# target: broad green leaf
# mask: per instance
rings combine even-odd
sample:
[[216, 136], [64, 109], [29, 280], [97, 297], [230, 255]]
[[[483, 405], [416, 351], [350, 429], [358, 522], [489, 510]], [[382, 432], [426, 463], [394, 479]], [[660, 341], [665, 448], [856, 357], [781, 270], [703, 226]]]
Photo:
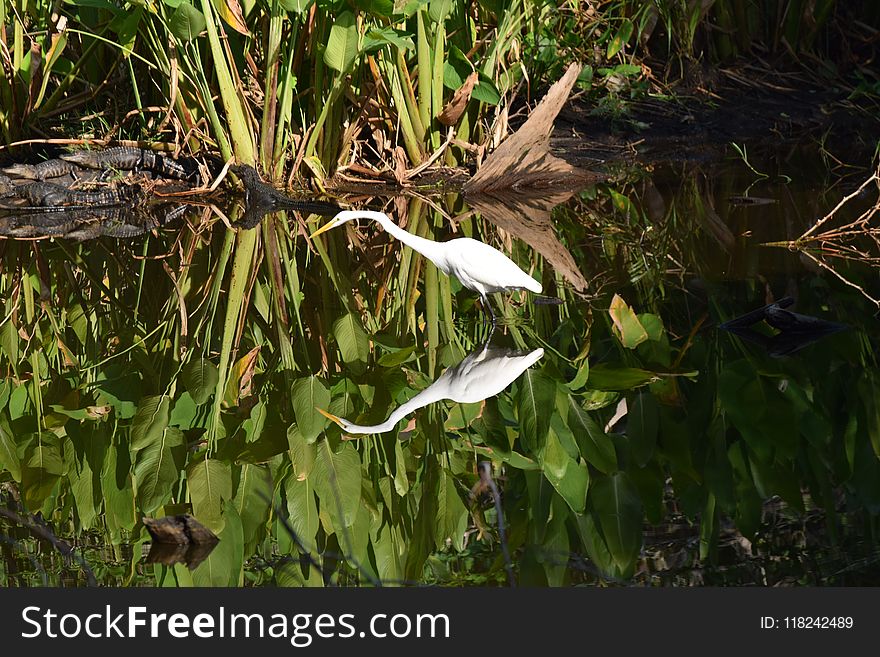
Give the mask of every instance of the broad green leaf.
[[301, 480], [308, 476], [314, 464], [317, 452], [316, 444], [306, 442], [295, 423], [288, 427], [287, 436], [294, 476]]
[[206, 27], [205, 15], [188, 2], [182, 2], [174, 11], [169, 20], [169, 27], [172, 34], [182, 41], [187, 42], [194, 40]]
[[322, 512], [326, 510], [333, 522], [333, 527], [337, 532], [349, 526], [354, 522], [361, 499], [361, 466], [360, 457], [354, 446], [349, 442], [342, 443], [338, 452], [332, 452], [327, 439], [318, 444], [317, 457], [309, 479], [313, 484], [321, 502]]
[[315, 549], [315, 540], [319, 527], [318, 512], [313, 483], [310, 478], [299, 479], [294, 476], [290, 476], [285, 481], [285, 495], [287, 503], [288, 521], [298, 540], [308, 549]]
[[205, 560], [194, 570], [192, 575], [194, 585], [202, 587], [239, 587], [243, 585], [244, 543], [243, 530], [241, 521], [237, 514], [233, 504], [228, 503], [224, 505], [222, 513], [224, 521], [223, 529], [218, 535], [219, 541]]
[[649, 383], [659, 378], [655, 373], [640, 368], [620, 367], [601, 363], [592, 367], [587, 383], [588, 387], [592, 389], [610, 391], [620, 391], [629, 390]]
[[109, 29], [117, 35], [117, 42], [122, 48], [122, 52], [125, 57], [129, 57], [134, 49], [140, 23], [143, 16], [143, 7], [134, 7], [132, 11], [118, 14], [110, 23]]
[[550, 412], [554, 406], [555, 392], [555, 383], [538, 370], [528, 368], [518, 381], [517, 405], [520, 428], [520, 440], [526, 450], [533, 453], [539, 451], [545, 440], [550, 426]]
[[333, 323], [333, 334], [339, 347], [343, 361], [347, 364], [359, 363], [366, 364], [369, 358], [370, 350], [369, 338], [361, 326], [360, 318], [354, 313], [349, 313]]
[[58, 437], [51, 433], [46, 432], [35, 435], [28, 445], [22, 462], [21, 477], [22, 500], [29, 511], [36, 512], [48, 498], [64, 470], [60, 444]]
[[625, 574], [631, 573], [642, 546], [642, 532], [643, 510], [637, 490], [625, 473], [617, 473], [608, 477], [596, 478], [590, 489], [590, 502], [597, 515], [607, 546], [620, 572]]
[[616, 575], [614, 560], [602, 535], [594, 514], [588, 511], [584, 514], [576, 514], [575, 518], [579, 536], [588, 555], [602, 573], [608, 576]]
[[219, 373], [216, 365], [203, 358], [195, 358], [184, 367], [181, 376], [182, 381], [193, 400], [196, 404], [202, 404], [208, 401], [214, 392], [218, 383]]
[[644, 466], [653, 456], [657, 441], [659, 422], [659, 410], [657, 402], [653, 395], [649, 393], [639, 393], [628, 409], [627, 433], [635, 462], [640, 466]]
[[291, 394], [294, 413], [298, 430], [300, 434], [307, 443], [314, 443], [325, 427], [328, 421], [325, 417], [318, 412], [317, 408], [327, 409], [330, 402], [330, 394], [322, 381], [314, 376], [296, 380], [293, 384]]
[[568, 395], [568, 409], [567, 423], [578, 443], [581, 455], [588, 463], [606, 474], [610, 474], [617, 470], [617, 460], [615, 448], [612, 440], [578, 403], [574, 396]]
[[143, 513], [149, 514], [170, 501], [179, 476], [179, 470], [172, 457], [172, 447], [182, 444], [183, 436], [178, 429], [166, 427], [155, 440], [145, 444], [136, 454], [133, 475], [137, 489], [137, 500]]
[[325, 64], [332, 69], [340, 73], [346, 73], [357, 56], [359, 36], [354, 15], [351, 11], [344, 11], [334, 17], [323, 59]]
[[428, 4], [428, 13], [431, 19], [435, 24], [445, 20], [452, 8], [452, 0], [430, 0]]
[[393, 0], [353, 0], [354, 6], [366, 13], [375, 16], [387, 17], [391, 16], [394, 10], [394, 4]]
[[619, 295], [615, 294], [612, 300], [609, 313], [613, 322], [614, 333], [624, 346], [631, 349], [648, 339], [648, 335], [647, 331], [631, 308], [625, 302]]
[[16, 440], [8, 421], [4, 413], [0, 413], [0, 470], [4, 469], [8, 471], [16, 482], [21, 482], [21, 464], [16, 449]]
[[589, 483], [589, 473], [587, 467], [571, 458], [562, 447], [554, 432], [550, 431], [547, 437], [546, 444], [540, 459], [544, 475], [572, 510], [578, 513], [582, 512], [585, 504], [587, 488]]
[[415, 47], [412, 40], [412, 35], [404, 31], [387, 26], [380, 28], [373, 28], [368, 31], [365, 36], [363, 46], [364, 53], [374, 52], [389, 44], [394, 46], [403, 51], [412, 51]]
[[223, 503], [232, 499], [232, 479], [229, 465], [215, 459], [205, 458], [200, 456], [187, 467], [187, 484], [193, 508], [193, 516], [216, 534], [223, 529], [223, 522], [221, 515]]
[[455, 478], [449, 472], [444, 469], [439, 480], [436, 537], [436, 548], [444, 549], [446, 540], [450, 540], [454, 548], [459, 551], [463, 549], [464, 538], [469, 516], [467, 509], [457, 491]]
[[286, 11], [300, 15], [303, 14], [311, 7], [315, 0], [280, 0], [280, 4]]
[[131, 424], [131, 449], [137, 452], [145, 448], [159, 443], [163, 439], [163, 434], [169, 423], [170, 398], [165, 395], [143, 397], [138, 405], [137, 410]]
[[396, 367], [412, 359], [417, 345], [410, 345], [410, 346], [402, 348], [394, 352], [383, 354], [377, 361], [381, 367]]
[[269, 518], [269, 510], [272, 498], [272, 487], [271, 474], [266, 466], [243, 463], [238, 476], [238, 482], [232, 504], [241, 519], [241, 525], [244, 532], [246, 553], [253, 554], [264, 535], [264, 528]]

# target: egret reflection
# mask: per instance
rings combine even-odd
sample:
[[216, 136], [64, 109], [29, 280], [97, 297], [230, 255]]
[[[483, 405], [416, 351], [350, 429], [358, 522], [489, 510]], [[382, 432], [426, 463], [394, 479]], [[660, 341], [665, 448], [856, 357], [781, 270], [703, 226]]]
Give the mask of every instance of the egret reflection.
[[468, 355], [457, 365], [447, 368], [433, 384], [393, 411], [384, 423], [374, 425], [358, 425], [319, 409], [321, 413], [340, 426], [348, 434], [377, 434], [391, 431], [400, 421], [413, 412], [431, 403], [447, 399], [460, 403], [475, 403], [499, 394], [526, 370], [543, 356], [544, 350], [539, 348], [529, 352], [516, 351], [506, 348], [489, 346], [488, 342], [479, 349]]

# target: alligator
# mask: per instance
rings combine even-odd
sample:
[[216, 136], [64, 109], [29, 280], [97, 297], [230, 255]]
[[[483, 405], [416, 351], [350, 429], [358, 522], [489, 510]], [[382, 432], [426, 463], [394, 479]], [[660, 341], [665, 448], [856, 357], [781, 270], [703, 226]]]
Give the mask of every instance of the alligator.
[[15, 164], [2, 170], [7, 174], [19, 178], [41, 181], [52, 178], [56, 178], [69, 174], [73, 174], [82, 169], [76, 163], [67, 161], [60, 159], [50, 159], [34, 165], [28, 164]]
[[45, 182], [34, 182], [16, 186], [0, 194], [0, 198], [7, 198], [12, 197], [25, 199], [34, 206], [43, 207], [74, 206], [111, 206], [130, 202], [140, 194], [141, 190], [139, 185], [129, 185], [118, 188], [107, 188], [94, 191], [72, 190], [57, 184]]
[[0, 195], [6, 194], [8, 192], [12, 189], [14, 185], [9, 177], [1, 173], [0, 174]]
[[248, 165], [237, 165], [230, 168], [240, 179], [245, 188], [245, 202], [248, 208], [273, 209], [287, 209], [329, 216], [337, 214], [342, 208], [334, 204], [325, 202], [299, 199], [290, 196], [263, 182], [254, 168]]
[[124, 146], [98, 151], [84, 150], [59, 156], [64, 160], [85, 167], [104, 170], [109, 169], [143, 171], [149, 171], [156, 175], [184, 180], [188, 180], [197, 174], [198, 170], [194, 163], [189, 162], [185, 164], [152, 150]]

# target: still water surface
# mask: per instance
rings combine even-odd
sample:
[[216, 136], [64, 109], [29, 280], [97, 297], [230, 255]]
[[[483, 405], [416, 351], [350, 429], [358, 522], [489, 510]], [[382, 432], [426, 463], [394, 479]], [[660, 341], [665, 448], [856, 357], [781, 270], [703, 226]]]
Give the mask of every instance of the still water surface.
[[[381, 209], [410, 231], [437, 240], [469, 235], [498, 247], [544, 284], [545, 295], [495, 295], [493, 305], [502, 318], [491, 336], [475, 294], [370, 223], [333, 230], [312, 243], [305, 238], [323, 219], [271, 214], [253, 229], [229, 231], [244, 208], [193, 205], [168, 225], [139, 235], [120, 230], [3, 240], [0, 415], [0, 583], [18, 586], [107, 584], [112, 586], [436, 584], [529, 585], [880, 584], [880, 416], [876, 354], [877, 270], [859, 263], [761, 245], [796, 238], [868, 177], [863, 171], [827, 169], [816, 151], [797, 148], [744, 163], [740, 158], [663, 166], [595, 185], [573, 195], [464, 199], [456, 195], [347, 198], [353, 206]], [[190, 513], [221, 538], [208, 556], [177, 551], [174, 564], [158, 562], [140, 518]], [[842, 208], [834, 225], [845, 224], [877, 200], [871, 189]], [[718, 326], [778, 301], [743, 333]]]

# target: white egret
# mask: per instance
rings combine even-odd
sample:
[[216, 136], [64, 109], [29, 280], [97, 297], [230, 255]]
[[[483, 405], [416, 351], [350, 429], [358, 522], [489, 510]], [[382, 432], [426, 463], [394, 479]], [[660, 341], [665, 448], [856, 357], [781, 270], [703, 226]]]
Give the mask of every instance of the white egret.
[[357, 425], [319, 408], [317, 410], [341, 427], [348, 434], [377, 434], [392, 430], [398, 422], [411, 413], [431, 403], [446, 399], [461, 403], [475, 403], [498, 394], [543, 356], [544, 350], [539, 348], [529, 352], [516, 352], [505, 348], [489, 347], [488, 343], [480, 349], [468, 355], [457, 365], [447, 368], [433, 384], [394, 410], [385, 422], [377, 425]]
[[347, 210], [340, 212], [328, 223], [312, 234], [313, 238], [348, 221], [362, 218], [378, 222], [387, 232], [431, 261], [446, 275], [455, 275], [464, 286], [479, 293], [487, 312], [495, 325], [495, 316], [488, 299], [488, 294], [524, 288], [538, 294], [543, 290], [541, 283], [533, 278], [500, 251], [482, 242], [469, 238], [458, 238], [443, 242], [437, 242], [414, 235], [395, 224], [385, 213], [366, 210]]

